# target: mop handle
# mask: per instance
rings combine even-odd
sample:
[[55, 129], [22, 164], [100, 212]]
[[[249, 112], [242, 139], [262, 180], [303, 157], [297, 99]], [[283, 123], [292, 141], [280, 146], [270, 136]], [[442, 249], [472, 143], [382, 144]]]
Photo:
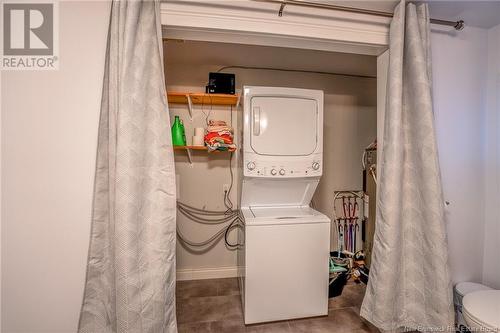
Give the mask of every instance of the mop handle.
[[342, 198], [342, 202], [343, 208], [344, 218], [347, 217], [346, 209], [347, 209], [344, 195]]

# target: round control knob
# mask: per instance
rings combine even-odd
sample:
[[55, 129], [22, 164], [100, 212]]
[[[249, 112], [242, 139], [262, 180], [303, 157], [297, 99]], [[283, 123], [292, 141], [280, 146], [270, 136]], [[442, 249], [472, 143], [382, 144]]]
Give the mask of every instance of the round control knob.
[[317, 162], [313, 162], [312, 167], [314, 170], [318, 170], [320, 166], [321, 165]]
[[247, 164], [247, 168], [250, 170], [254, 170], [256, 166], [254, 162], [248, 162]]
[[285, 176], [285, 170], [284, 169], [280, 169], [279, 174], [283, 176], [284, 174]]
[[272, 174], [270, 175], [274, 175], [273, 176], [277, 174], [277, 170], [275, 169], [271, 169], [270, 173]]

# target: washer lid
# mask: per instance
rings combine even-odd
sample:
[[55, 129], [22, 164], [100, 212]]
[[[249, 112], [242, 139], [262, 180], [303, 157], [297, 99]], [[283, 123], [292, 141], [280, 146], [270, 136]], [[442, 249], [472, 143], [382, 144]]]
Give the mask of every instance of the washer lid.
[[266, 206], [249, 206], [251, 207], [241, 209], [245, 219], [245, 223], [247, 226], [254, 225], [273, 225], [296, 224], [325, 223], [329, 223], [330, 219], [325, 215], [315, 210], [308, 206], [276, 206], [272, 207]]
[[272, 207], [261, 207], [251, 206], [250, 209], [255, 217], [258, 218], [264, 217], [265, 218], [277, 218], [275, 217], [284, 218], [295, 218], [309, 216], [314, 216], [313, 210], [315, 212], [311, 207], [305, 206], [296, 206], [288, 207], [290, 206]]
[[459, 295], [464, 296], [471, 292], [483, 290], [490, 290], [492, 289], [482, 284], [471, 282], [460, 282], [455, 286], [455, 290], [457, 291]]
[[484, 326], [496, 329], [500, 329], [500, 290], [484, 290], [470, 293], [464, 296], [463, 301], [463, 310], [469, 314], [476, 322], [485, 324]]

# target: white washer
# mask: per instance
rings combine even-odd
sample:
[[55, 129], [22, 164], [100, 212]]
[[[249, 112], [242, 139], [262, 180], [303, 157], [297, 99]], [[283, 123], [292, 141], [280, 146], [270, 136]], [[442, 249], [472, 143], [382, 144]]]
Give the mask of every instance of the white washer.
[[245, 230], [245, 258], [246, 276], [244, 280], [243, 304], [246, 324], [254, 323], [324, 315], [328, 315], [328, 266], [329, 230], [330, 220], [322, 214], [308, 207], [252, 207], [242, 209], [246, 225]]
[[242, 180], [240, 198], [240, 205], [245, 225], [239, 240], [245, 244], [238, 254], [240, 282], [245, 323], [249, 324], [263, 322], [324, 315], [328, 315], [328, 266], [330, 239], [330, 218], [308, 206], [322, 174], [323, 92], [316, 90], [264, 87], [244, 87], [244, 108], [241, 132], [243, 152], [240, 162], [242, 169]]

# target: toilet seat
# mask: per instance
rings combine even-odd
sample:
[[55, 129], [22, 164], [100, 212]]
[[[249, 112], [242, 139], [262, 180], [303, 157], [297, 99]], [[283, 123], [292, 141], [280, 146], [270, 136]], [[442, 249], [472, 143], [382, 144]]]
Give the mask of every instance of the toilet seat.
[[492, 290], [492, 288], [491, 288], [479, 283], [469, 282], [460, 282], [455, 286], [455, 290], [456, 290], [459, 296], [463, 297], [468, 294], [476, 291], [487, 290]]
[[463, 314], [468, 325], [472, 328], [480, 328], [494, 331], [498, 331], [500, 328], [500, 290], [487, 290], [483, 291], [477, 291], [466, 295], [463, 299]]

